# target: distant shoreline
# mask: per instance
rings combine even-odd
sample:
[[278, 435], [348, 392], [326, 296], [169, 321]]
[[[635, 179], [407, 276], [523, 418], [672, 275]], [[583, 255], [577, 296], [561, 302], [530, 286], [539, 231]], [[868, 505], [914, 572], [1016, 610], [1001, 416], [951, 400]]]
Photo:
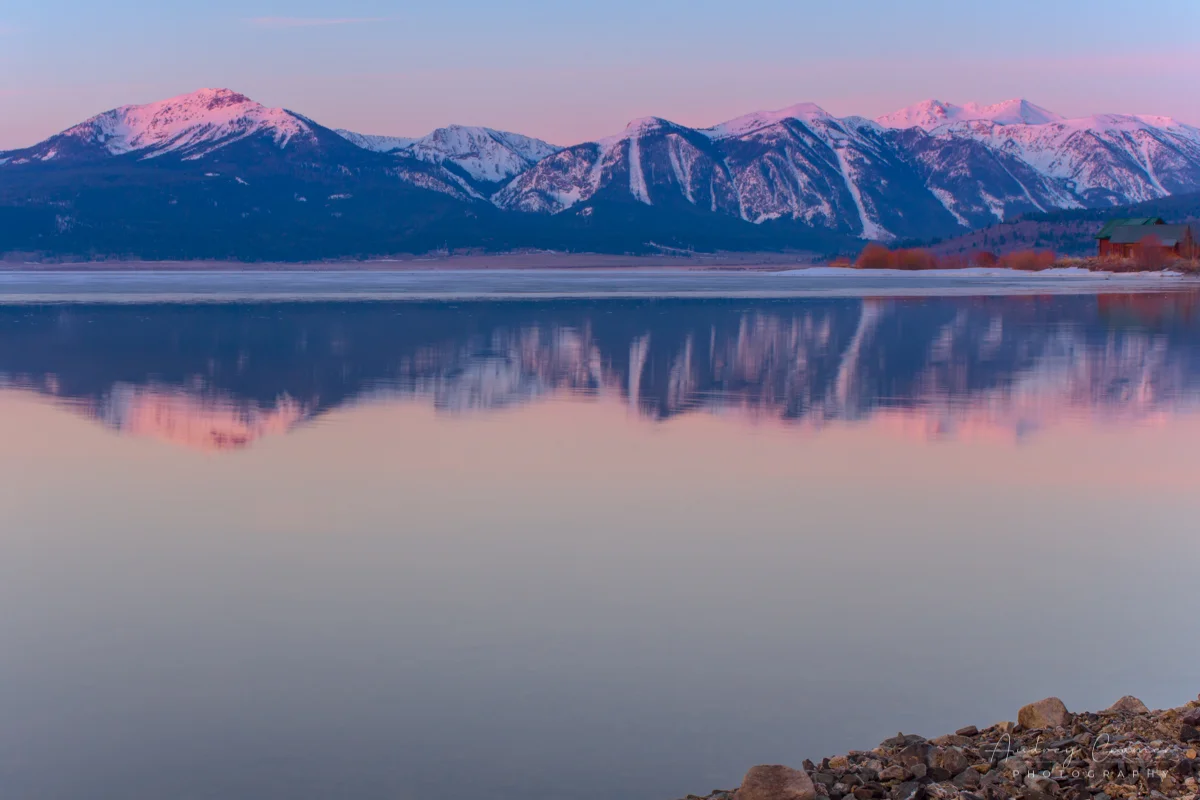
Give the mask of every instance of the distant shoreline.
[[737, 271], [750, 270], [772, 271], [818, 265], [810, 254], [749, 252], [684, 255], [618, 255], [595, 253], [532, 252], [528, 253], [462, 254], [443, 256], [400, 256], [388, 258], [302, 262], [246, 262], [231, 260], [178, 260], [174, 261], [106, 260], [69, 262], [24, 262], [13, 260], [0, 260], [0, 271], [42, 272], [183, 271], [199, 272], [216, 271], [272, 272], [285, 271], [351, 271], [534, 270], [553, 269], [652, 270], [675, 269], [684, 270], [711, 269]]
[[[619, 272], [634, 273], [671, 272], [766, 273], [834, 270], [827, 262], [815, 259], [812, 253], [722, 252], [707, 254], [619, 255], [596, 253], [564, 253], [542, 251], [525, 253], [463, 254], [301, 262], [214, 260], [179, 260], [149, 261], [116, 259], [88, 261], [41, 262], [0, 259], [0, 275], [11, 273], [51, 274], [56, 273], [94, 273], [98, 275], [119, 273], [417, 273], [486, 272]], [[991, 267], [960, 266], [880, 269], [874, 267], [858, 268], [842, 263], [835, 268], [846, 275], [889, 275], [977, 277], [984, 273], [1001, 273], [1032, 277], [1049, 271], [1056, 275], [1093, 270], [1092, 275], [1157, 276], [1161, 271], [1140, 271], [1125, 264], [1112, 264], [1093, 258], [1061, 258], [1049, 265], [1033, 269], [1010, 269], [999, 265]], [[1178, 262], [1178, 267], [1195, 275], [1195, 262]]]
[[206, 269], [13, 270], [0, 273], [0, 304], [89, 303], [190, 303], [414, 301], [591, 300], [649, 299], [762, 300], [826, 297], [869, 298], [992, 295], [1035, 295], [1200, 291], [1200, 278], [1160, 273], [1094, 273], [1083, 270], [1020, 271], [996, 269], [926, 271], [862, 270], [824, 267], [796, 268], [778, 264], [769, 269], [627, 268], [589, 268], [398, 269], [382, 270], [343, 269], [331, 264], [323, 269], [293, 270]]

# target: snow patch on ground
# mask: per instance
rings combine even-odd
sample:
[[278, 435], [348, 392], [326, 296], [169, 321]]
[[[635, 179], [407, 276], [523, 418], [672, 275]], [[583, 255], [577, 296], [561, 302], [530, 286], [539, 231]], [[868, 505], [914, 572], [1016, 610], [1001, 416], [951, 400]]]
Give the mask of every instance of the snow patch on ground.
[[1037, 279], [1044, 278], [1098, 277], [1113, 278], [1163, 278], [1182, 277], [1181, 273], [1170, 270], [1142, 272], [1119, 273], [1075, 267], [1060, 267], [1037, 271], [1028, 271], [1003, 268], [985, 268], [975, 267], [951, 269], [910, 270], [888, 269], [861, 269], [850, 267], [817, 266], [778, 271], [769, 274], [782, 275], [820, 277], [839, 277], [904, 276], [915, 277], [992, 277]]

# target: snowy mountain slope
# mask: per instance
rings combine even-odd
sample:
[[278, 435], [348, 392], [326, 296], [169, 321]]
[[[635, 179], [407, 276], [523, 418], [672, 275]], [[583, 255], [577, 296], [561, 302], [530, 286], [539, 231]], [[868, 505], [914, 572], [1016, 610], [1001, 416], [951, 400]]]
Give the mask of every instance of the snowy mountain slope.
[[870, 121], [857, 117], [836, 118], [811, 103], [751, 114], [699, 131], [653, 118], [632, 122], [621, 135], [568, 149], [533, 166], [491, 198], [501, 209], [558, 213], [599, 196], [629, 198], [648, 204], [674, 199], [754, 223], [786, 219], [877, 239], [938, 236], [994, 223], [1012, 215], [1036, 211], [1121, 205], [1200, 189], [1200, 130], [1167, 118], [1106, 115], [1070, 121], [1024, 99], [989, 105], [926, 102]]
[[[1115, 205], [1143, 201], [1200, 188], [1200, 130], [1166, 118], [1102, 115], [1074, 120], [1063, 120], [1037, 125], [1007, 125], [984, 121], [957, 122], [934, 130], [929, 134], [944, 143], [972, 139], [993, 151], [1011, 155], [1058, 184], [1081, 206]], [[1056, 207], [1070, 207], [1066, 202]]]
[[334, 129], [336, 133], [361, 148], [380, 153], [394, 153], [408, 148], [415, 140], [410, 138], [379, 135], [363, 134], [343, 129]]
[[734, 175], [745, 218], [756, 222], [784, 217], [861, 234], [864, 238], [885, 239], [911, 235], [918, 229], [948, 230], [956, 224], [951, 215], [924, 189], [918, 176], [890, 144], [882, 127], [859, 117], [836, 118], [811, 103], [774, 112], [753, 114], [710, 128], [705, 133], [723, 145]]
[[997, 153], [1015, 158], [1053, 184], [1056, 198], [1047, 198], [1049, 207], [1063, 208], [1126, 204], [1200, 189], [1200, 130], [1167, 117], [1106, 114], [1067, 120], [1025, 100], [1014, 100], [992, 106], [954, 105], [931, 100], [881, 117], [876, 121], [886, 127], [898, 129], [919, 128], [937, 140], [923, 149], [954, 149], [963, 141], [974, 141]]
[[437, 129], [425, 136], [415, 139], [360, 134], [340, 129], [336, 132], [360, 147], [378, 152], [412, 156], [422, 161], [442, 165], [454, 165], [467, 179], [480, 184], [495, 184], [509, 180], [523, 172], [535, 163], [557, 152], [560, 148], [535, 138], [483, 127], [453, 125]]
[[225, 177], [249, 187], [248, 174], [324, 171], [345, 184], [364, 171], [469, 202], [487, 201], [460, 169], [448, 169], [430, 159], [417, 159], [405, 150], [403, 161], [384, 155], [393, 147], [408, 147], [414, 140], [394, 140], [334, 132], [295, 112], [264, 106], [230, 89], [204, 89], [152, 104], [125, 106], [99, 114], [32, 147], [0, 154], [0, 169], [39, 168], [59, 171], [82, 165], [133, 162], [146, 166], [165, 161], [189, 163], [209, 177]]
[[921, 182], [914, 170], [890, 148], [883, 128], [858, 117], [840, 121], [815, 106], [805, 105], [774, 112], [755, 113], [705, 130], [695, 130], [656, 118], [634, 120], [620, 135], [567, 149], [542, 161], [498, 192], [492, 202], [508, 210], [557, 213], [592, 199], [628, 198], [649, 205], [683, 201], [695, 207], [757, 223], [781, 218], [882, 239], [912, 235], [918, 224], [931, 224], [938, 230], [953, 230], [956, 221], [928, 191], [921, 197]]
[[889, 131], [887, 135], [905, 155], [924, 181], [925, 188], [937, 198], [962, 227], [973, 228], [983, 227], [1018, 214], [1057, 208], [1077, 208], [1083, 205], [1062, 183], [1041, 173], [1019, 158], [1002, 150], [995, 150], [982, 143], [969, 138], [936, 138], [919, 129]]
[[172, 154], [183, 159], [198, 159], [231, 143], [255, 136], [267, 137], [281, 150], [296, 140], [315, 141], [313, 126], [303, 117], [283, 109], [266, 107], [228, 89], [202, 89], [192, 93], [149, 104], [124, 106], [99, 114], [27, 150], [6, 154], [8, 163], [49, 162], [58, 159], [93, 159], [130, 154], [146, 159]]
[[619, 135], [565, 149], [542, 160], [497, 193], [492, 199], [498, 206], [511, 210], [557, 213], [591, 199], [630, 200], [650, 206], [679, 199], [700, 207], [723, 213], [737, 213], [737, 201], [728, 167], [721, 162], [721, 153], [703, 133], [659, 118], [645, 118], [632, 121]]
[[1014, 99], [991, 105], [969, 103], [958, 105], [931, 99], [879, 117], [874, 120], [883, 127], [902, 129], [914, 127], [930, 130], [952, 122], [968, 120], [985, 120], [1000, 124], [1041, 124], [1063, 120], [1060, 116], [1024, 99]]

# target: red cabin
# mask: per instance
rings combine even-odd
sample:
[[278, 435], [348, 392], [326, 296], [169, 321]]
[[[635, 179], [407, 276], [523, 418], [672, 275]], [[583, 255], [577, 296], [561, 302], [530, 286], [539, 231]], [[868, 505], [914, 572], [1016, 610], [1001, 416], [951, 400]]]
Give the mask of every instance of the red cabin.
[[1160, 217], [1120, 219], [1109, 220], [1096, 236], [1098, 243], [1098, 256], [1105, 257], [1134, 258], [1144, 244], [1161, 248], [1162, 255], [1188, 259], [1200, 258], [1200, 248], [1196, 232], [1190, 224], [1166, 224]]

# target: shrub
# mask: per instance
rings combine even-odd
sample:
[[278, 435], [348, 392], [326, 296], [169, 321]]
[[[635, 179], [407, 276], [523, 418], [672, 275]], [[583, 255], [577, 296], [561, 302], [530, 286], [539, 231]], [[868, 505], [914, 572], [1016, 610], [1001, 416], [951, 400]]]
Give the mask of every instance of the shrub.
[[879, 244], [871, 243], [864, 248], [856, 261], [855, 266], [861, 269], [880, 269], [925, 270], [938, 268], [939, 260], [933, 253], [925, 249], [915, 248], [902, 249], [893, 251]]
[[1026, 271], [1040, 271], [1050, 268], [1054, 263], [1056, 259], [1054, 252], [1049, 250], [1019, 250], [1001, 256], [998, 261], [999, 266], [1010, 269]]
[[892, 255], [897, 269], [910, 270], [926, 270], [938, 268], [938, 260], [930, 251], [922, 249], [912, 248], [894, 251]]
[[891, 253], [885, 246], [874, 243], [869, 243], [863, 250], [856, 261], [855, 266], [861, 269], [885, 269], [890, 267], [891, 263]]
[[995, 267], [998, 262], [998, 256], [993, 252], [988, 250], [984, 250], [973, 254], [972, 262], [977, 266], [987, 268]]

